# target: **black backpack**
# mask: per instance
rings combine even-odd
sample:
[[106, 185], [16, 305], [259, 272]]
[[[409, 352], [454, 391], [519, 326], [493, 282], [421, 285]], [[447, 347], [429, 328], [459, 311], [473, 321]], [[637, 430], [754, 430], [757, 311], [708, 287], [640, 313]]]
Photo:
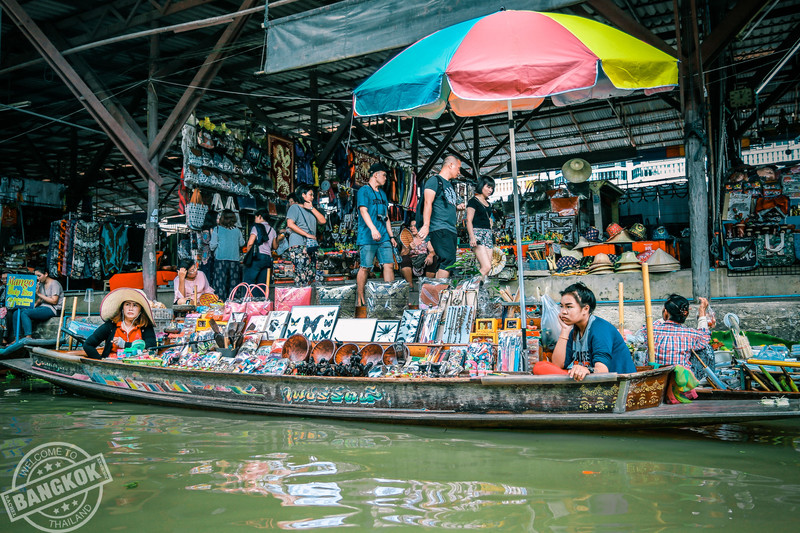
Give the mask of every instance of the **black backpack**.
[[[423, 225], [424, 221], [423, 214], [425, 201], [424, 198], [424, 193], [425, 189], [423, 189], [422, 194], [418, 201], [417, 210], [415, 216], [415, 220], [417, 229], [420, 229]], [[446, 203], [443, 193], [444, 186], [442, 182], [443, 178], [439, 175], [437, 175], [437, 182], [436, 197], [433, 199], [435, 204], [436, 199], [440, 198]]]

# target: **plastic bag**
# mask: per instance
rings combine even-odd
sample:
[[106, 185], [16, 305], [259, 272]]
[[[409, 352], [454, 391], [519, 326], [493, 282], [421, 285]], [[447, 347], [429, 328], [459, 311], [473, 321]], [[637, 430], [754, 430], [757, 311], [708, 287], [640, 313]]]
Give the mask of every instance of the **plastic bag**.
[[365, 295], [367, 307], [367, 318], [392, 319], [396, 319], [402, 315], [409, 301], [409, 297], [410, 285], [403, 279], [390, 282], [368, 281], [366, 285]]
[[426, 279], [420, 284], [419, 295], [419, 308], [424, 310], [430, 308], [439, 306], [440, 292], [449, 288], [449, 278]]
[[356, 293], [357, 289], [356, 284], [349, 284], [338, 286], [317, 286], [315, 294], [314, 305], [338, 305], [339, 309], [338, 318], [355, 318], [355, 311]]
[[559, 318], [559, 306], [552, 298], [545, 294], [541, 295], [541, 333], [540, 342], [542, 347], [549, 351], [553, 350], [561, 332], [562, 324]]
[[312, 287], [275, 287], [275, 301], [274, 310], [279, 311], [290, 311], [295, 305], [302, 306], [311, 305]]

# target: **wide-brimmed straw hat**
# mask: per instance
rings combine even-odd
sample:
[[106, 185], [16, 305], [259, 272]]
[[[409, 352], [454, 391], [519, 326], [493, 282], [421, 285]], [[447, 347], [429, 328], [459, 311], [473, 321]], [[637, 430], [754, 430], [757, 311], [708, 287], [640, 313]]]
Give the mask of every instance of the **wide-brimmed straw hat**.
[[125, 301], [131, 301], [140, 305], [152, 324], [154, 321], [150, 302], [143, 291], [139, 289], [127, 288], [118, 288], [107, 294], [103, 299], [100, 306], [100, 315], [102, 319], [108, 321], [116, 315]]
[[607, 240], [606, 243], [617, 244], [629, 243], [636, 242], [634, 238], [626, 229], [622, 229], [619, 233], [612, 237]]
[[640, 266], [640, 263], [634, 251], [625, 251], [620, 257], [618, 263], [620, 266], [627, 265], [635, 265]]
[[570, 257], [575, 259], [579, 261], [579, 260], [583, 258], [583, 252], [574, 249], [570, 250], [562, 246], [561, 249], [561, 253], [562, 257]]
[[502, 271], [506, 264], [506, 255], [501, 249], [497, 247], [492, 247], [492, 261], [491, 268], [489, 272], [489, 276], [494, 276], [498, 274]]
[[613, 263], [608, 255], [604, 253], [600, 253], [595, 255], [592, 263], [592, 267], [603, 266], [613, 266]]

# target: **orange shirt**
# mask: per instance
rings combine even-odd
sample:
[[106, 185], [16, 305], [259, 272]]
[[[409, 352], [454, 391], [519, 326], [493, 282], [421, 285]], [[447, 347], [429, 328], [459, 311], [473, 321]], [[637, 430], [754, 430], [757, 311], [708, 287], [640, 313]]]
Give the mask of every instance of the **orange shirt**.
[[[114, 334], [114, 338], [121, 338], [128, 344], [129, 344], [137, 340], [143, 340], [141, 327], [135, 327], [127, 333], [119, 323]], [[109, 354], [109, 358], [119, 358], [118, 354], [122, 349], [115, 346], [112, 350], [111, 354]]]

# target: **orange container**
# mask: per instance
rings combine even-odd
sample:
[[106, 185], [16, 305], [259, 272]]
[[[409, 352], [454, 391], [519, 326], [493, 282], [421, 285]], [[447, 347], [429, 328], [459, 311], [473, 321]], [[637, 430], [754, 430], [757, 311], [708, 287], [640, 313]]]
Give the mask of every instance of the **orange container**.
[[661, 240], [656, 241], [640, 241], [632, 243], [632, 250], [638, 253], [657, 250], [656, 249], [660, 248], [666, 252], [667, 250], [665, 241]]
[[616, 250], [615, 245], [611, 244], [599, 244], [597, 245], [589, 246], [582, 249], [584, 257], [591, 256], [595, 256], [601, 253], [610, 254], [615, 254]]

